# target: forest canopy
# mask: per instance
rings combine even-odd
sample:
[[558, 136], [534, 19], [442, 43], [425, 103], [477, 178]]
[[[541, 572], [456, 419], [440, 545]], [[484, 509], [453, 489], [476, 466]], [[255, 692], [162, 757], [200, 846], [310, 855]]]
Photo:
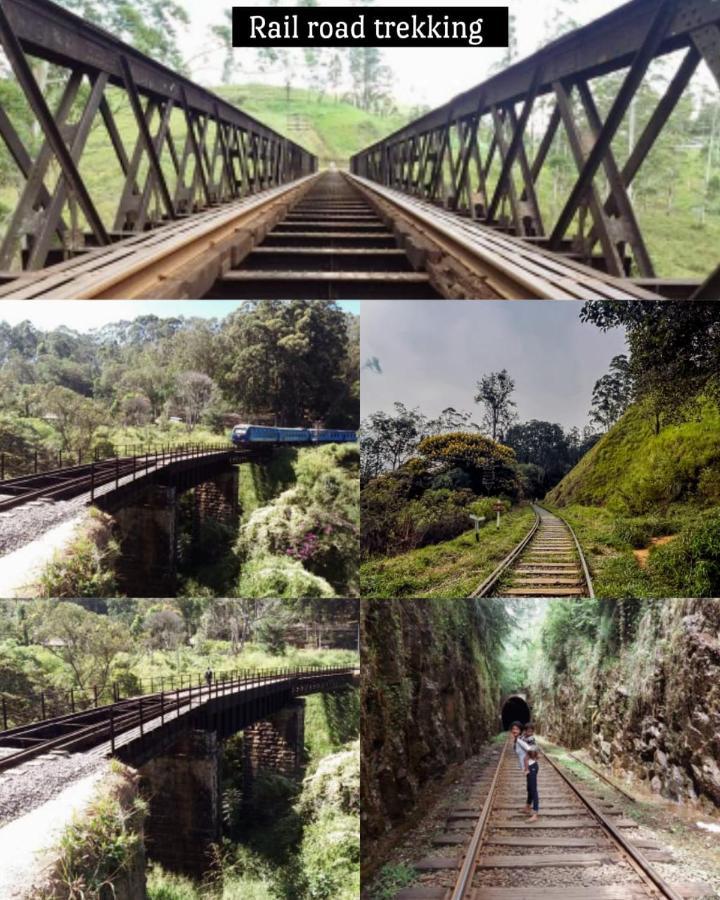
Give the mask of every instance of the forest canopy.
[[119, 321], [85, 333], [65, 327], [45, 331], [26, 321], [14, 326], [0, 321], [0, 451], [21, 455], [36, 449], [46, 453], [86, 451], [107, 443], [164, 441], [172, 425], [185, 440], [201, 426], [213, 434], [223, 434], [233, 419], [286, 426], [357, 427], [359, 390], [358, 379], [359, 321], [331, 302], [281, 301], [248, 301], [223, 320], [145, 315], [131, 321]]

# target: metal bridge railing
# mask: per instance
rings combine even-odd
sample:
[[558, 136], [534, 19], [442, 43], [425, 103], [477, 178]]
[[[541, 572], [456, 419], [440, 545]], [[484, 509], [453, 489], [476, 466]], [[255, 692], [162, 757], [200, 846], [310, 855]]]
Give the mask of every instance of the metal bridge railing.
[[[89, 247], [102, 247], [221, 204], [288, 183], [317, 171], [317, 159], [302, 147], [263, 124], [219, 96], [130, 47], [103, 30], [47, 0], [2, 0], [0, 7], [0, 43], [43, 138], [40, 149], [35, 153], [8, 111], [0, 108], [0, 134], [23, 186], [0, 245], [0, 270], [37, 270], [73, 256]], [[33, 71], [37, 60], [51, 63], [62, 75], [62, 88], [55, 112], [51, 110]], [[107, 164], [106, 177], [92, 181], [82, 175], [91, 152], [93, 172], [98, 172], [98, 133], [103, 133]], [[136, 137], [130, 138], [116, 111], [128, 107]]]
[[51, 451], [44, 448], [33, 448], [23, 454], [4, 451], [0, 453], [0, 483], [22, 477], [63, 471], [73, 467], [78, 467], [118, 460], [136, 460], [164, 458], [169, 459], [184, 455], [192, 455], [198, 451], [209, 452], [232, 449], [228, 444], [200, 444], [188, 443], [176, 445], [164, 444], [148, 446], [123, 443], [114, 446], [111, 453], [102, 448]]
[[[564, 253], [623, 279], [630, 274], [667, 296], [715, 299], [720, 295], [720, 265], [717, 256], [707, 261], [714, 268], [703, 282], [659, 278], [633, 203], [631, 187], [703, 60], [720, 87], [720, 4], [715, 0], [632, 0], [597, 21], [568, 34], [355, 155], [351, 161], [351, 173], [449, 209], [547, 249]], [[648, 83], [650, 66], [655, 60], [677, 51], [676, 71], [634, 142], [626, 160], [619, 160], [616, 137], [636, 98]], [[575, 172], [557, 213], [542, 196], [538, 185], [559, 138], [565, 140]], [[591, 81], [615, 73], [621, 84], [604, 117], [594, 96]]]
[[131, 682], [113, 681], [99, 688], [95, 686], [88, 690], [69, 689], [65, 691], [42, 691], [29, 697], [17, 697], [6, 692], [0, 693], [0, 743], [3, 737], [3, 733], [80, 713], [114, 706], [130, 700], [143, 698], [149, 702], [139, 706], [141, 722], [156, 717], [157, 713], [150, 714], [158, 703], [167, 711], [186, 705], [193, 706], [237, 689], [253, 688], [274, 681], [292, 681], [296, 683], [312, 682], [316, 679], [324, 679], [334, 675], [351, 676], [358, 670], [353, 667], [310, 666], [302, 668], [256, 669], [234, 669], [215, 674], [208, 683], [204, 672], [180, 673]]

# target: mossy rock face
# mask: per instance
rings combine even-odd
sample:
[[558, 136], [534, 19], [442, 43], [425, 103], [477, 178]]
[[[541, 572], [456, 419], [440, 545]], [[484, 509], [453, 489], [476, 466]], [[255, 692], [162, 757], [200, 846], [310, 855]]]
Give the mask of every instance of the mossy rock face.
[[[682, 600], [574, 601], [573, 625], [555, 633], [549, 657], [533, 686], [534, 715], [546, 737], [567, 747], [588, 747], [596, 761], [631, 774], [649, 786], [652, 791], [672, 800], [716, 809], [720, 804], [720, 768], [717, 763], [717, 738], [720, 728], [720, 601], [713, 599]], [[582, 604], [597, 604], [597, 610], [612, 610], [612, 616], [597, 619], [598, 630], [584, 633], [579, 621], [587, 619]], [[542, 635], [546, 645], [550, 636]]]
[[449, 767], [468, 759], [497, 729], [497, 709], [500, 697], [499, 673], [483, 643], [483, 632], [477, 620], [477, 604], [495, 601], [449, 600], [375, 600], [366, 602], [363, 610], [365, 643], [362, 701], [362, 816], [364, 859], [376, 857], [384, 835], [404, 820], [418, 802], [427, 783], [443, 778]]

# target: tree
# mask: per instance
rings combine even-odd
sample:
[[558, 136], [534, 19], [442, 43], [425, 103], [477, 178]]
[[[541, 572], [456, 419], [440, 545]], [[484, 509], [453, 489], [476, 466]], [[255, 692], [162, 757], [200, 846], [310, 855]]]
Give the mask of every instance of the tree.
[[454, 469], [459, 469], [470, 475], [470, 487], [476, 494], [485, 496], [501, 494], [517, 496], [519, 488], [515, 453], [509, 448], [480, 435], [459, 432], [428, 437], [421, 442], [418, 449], [419, 455], [430, 465], [430, 471], [436, 475]]
[[343, 59], [339, 52], [335, 52], [332, 56], [327, 71], [327, 77], [328, 83], [333, 93], [334, 99], [337, 101], [340, 88], [341, 87], [344, 73]]
[[144, 620], [144, 630], [147, 636], [149, 646], [153, 649], [168, 650], [174, 650], [182, 644], [185, 636], [185, 626], [182, 616], [174, 610], [167, 608], [163, 608], [150, 611]]
[[349, 69], [353, 84], [354, 99], [357, 106], [365, 110], [371, 110], [378, 107], [381, 100], [389, 95], [392, 78], [392, 72], [389, 67], [383, 64], [381, 51], [375, 47], [353, 47], [349, 52]]
[[481, 403], [485, 410], [483, 426], [495, 442], [513, 422], [515, 415], [513, 411], [516, 406], [515, 402], [511, 399], [516, 385], [504, 368], [501, 372], [491, 373], [482, 377], [481, 381], [476, 383], [477, 393], [474, 399], [476, 403]]
[[63, 5], [88, 20], [105, 28], [116, 37], [131, 44], [140, 51], [179, 70], [183, 68], [182, 56], [178, 47], [178, 29], [189, 23], [188, 14], [182, 5], [171, 0], [59, 0]]
[[66, 388], [54, 385], [47, 392], [44, 399], [43, 410], [45, 415], [51, 418], [60, 438], [61, 450], [89, 448], [97, 431], [106, 421], [106, 414], [100, 405], [94, 401], [86, 399]]
[[96, 614], [73, 602], [56, 602], [43, 607], [43, 614], [36, 633], [37, 642], [44, 645], [48, 651], [65, 663], [72, 672], [75, 686], [88, 693], [96, 686], [100, 693], [108, 686], [113, 665], [120, 654], [129, 653], [132, 648], [131, 638], [125, 626], [118, 622], [109, 621], [107, 617]]
[[533, 482], [536, 486], [539, 480], [541, 488], [534, 492], [535, 496], [543, 495], [560, 480], [570, 469], [575, 461], [572, 456], [568, 438], [560, 425], [544, 421], [532, 420], [525, 423], [518, 423], [510, 427], [505, 436], [505, 443], [515, 451], [519, 463], [536, 467], [543, 473], [540, 478], [537, 471], [526, 470], [526, 475], [532, 475]]
[[590, 301], [584, 305], [580, 318], [606, 331], [618, 327], [624, 327], [630, 352], [629, 372], [633, 380], [635, 399], [651, 398], [656, 416], [661, 414], [670, 419], [683, 415], [695, 398], [702, 397], [720, 405], [720, 307], [713, 301], [684, 302], [680, 301], [649, 302], [637, 301]]
[[619, 420], [632, 401], [633, 395], [634, 383], [628, 359], [625, 355], [620, 355], [613, 358], [610, 364], [610, 371], [595, 383], [592, 395], [592, 406], [590, 412], [591, 421], [607, 431]]
[[218, 41], [224, 53], [223, 65], [221, 78], [223, 84], [230, 84], [236, 71], [240, 66], [239, 57], [233, 45], [232, 34], [232, 11], [228, 9], [224, 11], [224, 20], [221, 24], [212, 26], [210, 28], [211, 35]]
[[141, 393], [132, 393], [125, 396], [121, 402], [121, 414], [125, 425], [138, 426], [146, 424], [152, 420], [152, 405], [148, 397]]
[[[225, 367], [222, 382], [227, 398], [241, 407], [244, 413], [271, 414], [279, 425], [297, 426], [322, 421], [332, 427], [357, 427], [358, 398], [348, 395], [348, 381], [345, 373], [349, 350], [348, 341], [349, 323], [344, 312], [329, 301], [265, 301], [250, 301], [226, 320], [221, 341]], [[357, 380], [357, 368], [353, 377]]]
[[361, 426], [361, 443], [363, 474], [364, 481], [388, 470], [393, 471], [413, 455], [420, 441], [426, 434], [426, 418], [416, 409], [410, 410], [397, 401], [394, 405], [395, 414], [391, 415], [380, 411], [372, 414], [365, 419]]
[[176, 398], [183, 410], [187, 429], [191, 431], [195, 428], [203, 414], [212, 401], [216, 386], [210, 377], [200, 372], [182, 372], [176, 379]]

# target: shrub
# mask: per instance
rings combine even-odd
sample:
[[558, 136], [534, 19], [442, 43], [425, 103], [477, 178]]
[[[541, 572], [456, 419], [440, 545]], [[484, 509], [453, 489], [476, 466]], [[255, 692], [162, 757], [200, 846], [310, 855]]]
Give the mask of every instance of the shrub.
[[112, 535], [112, 518], [94, 510], [89, 521], [64, 552], [56, 554], [40, 576], [40, 596], [55, 598], [81, 598], [107, 596], [116, 591], [116, 581], [113, 566], [119, 555], [119, 545]]
[[675, 596], [712, 597], [720, 596], [720, 510], [715, 510], [700, 517], [699, 521], [685, 527], [674, 541], [652, 549], [649, 557], [648, 569], [659, 596]]
[[60, 838], [58, 859], [49, 877], [49, 885], [39, 894], [29, 896], [38, 898], [67, 897], [108, 898], [115, 895], [115, 884], [129, 871], [142, 846], [142, 824], [147, 813], [147, 805], [137, 795], [137, 777], [128, 770], [117, 764], [113, 766], [112, 780], [103, 784], [86, 814], [74, 820]]
[[307, 571], [299, 561], [286, 557], [273, 556], [269, 554], [252, 558], [244, 565], [237, 586], [236, 596], [250, 598], [313, 599], [332, 598], [336, 596], [332, 587], [326, 580]]
[[610, 542], [612, 546], [624, 547], [629, 546], [636, 549], [645, 548], [653, 538], [672, 533], [672, 528], [667, 520], [657, 517], [649, 516], [644, 518], [634, 518], [618, 519], [610, 536]]

